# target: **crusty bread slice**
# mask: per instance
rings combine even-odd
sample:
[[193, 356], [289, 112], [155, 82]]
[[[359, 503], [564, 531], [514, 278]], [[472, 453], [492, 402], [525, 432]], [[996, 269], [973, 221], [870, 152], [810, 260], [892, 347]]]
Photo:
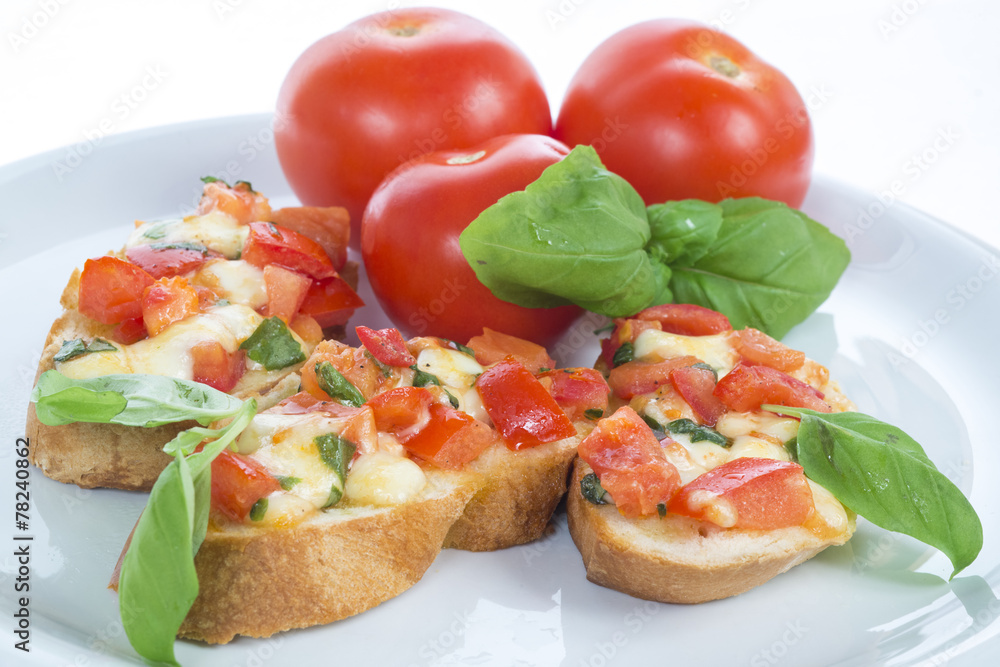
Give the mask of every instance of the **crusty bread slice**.
[[578, 435], [573, 437], [515, 452], [498, 443], [488, 449], [469, 465], [469, 470], [482, 475], [482, 485], [448, 533], [444, 543], [444, 547], [473, 551], [492, 551], [534, 541], [542, 536], [556, 507], [566, 492], [568, 475], [580, 441], [589, 429], [578, 423]]
[[268, 529], [245, 526], [210, 527], [195, 560], [200, 586], [199, 595], [179, 631], [181, 637], [225, 644], [236, 636], [265, 637], [281, 631], [329, 623], [360, 613], [396, 596], [416, 584], [439, 553], [444, 537], [475, 491], [473, 477], [458, 473], [428, 474], [428, 484], [420, 496], [401, 505], [381, 508], [336, 508], [321, 512], [303, 523], [288, 529]]
[[585, 500], [580, 490], [580, 480], [592, 469], [584, 462], [577, 458], [567, 498], [567, 508], [570, 533], [581, 554], [590, 581], [643, 599], [674, 603], [699, 603], [732, 596], [748, 591], [812, 557], [828, 546], [846, 543], [855, 530], [853, 516], [841, 531], [814, 531], [802, 526], [767, 531], [717, 528], [708, 523], [676, 515], [627, 520], [613, 504], [597, 505]]

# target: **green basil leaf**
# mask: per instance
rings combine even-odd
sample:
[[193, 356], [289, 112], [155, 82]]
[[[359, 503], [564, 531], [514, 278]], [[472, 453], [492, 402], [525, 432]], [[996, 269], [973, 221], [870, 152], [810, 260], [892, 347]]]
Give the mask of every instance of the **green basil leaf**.
[[793, 326], [802, 321], [826, 300], [850, 261], [850, 253], [844, 241], [834, 235], [824, 226], [781, 203], [755, 198], [721, 201], [724, 218], [718, 236], [708, 252], [690, 266], [674, 266], [670, 286], [677, 302], [696, 304], [722, 312], [728, 316], [734, 328], [755, 327], [780, 340]]
[[283, 490], [288, 491], [295, 487], [299, 483], [303, 480], [299, 477], [291, 476], [276, 476], [277, 481]]
[[585, 410], [584, 414], [587, 419], [595, 421], [603, 417], [604, 413], [603, 409], [597, 408], [594, 408]]
[[412, 387], [424, 387], [430, 385], [442, 386], [440, 380], [436, 375], [420, 370], [418, 366], [415, 364], [410, 367], [415, 373], [412, 383]]
[[720, 446], [728, 448], [732, 443], [728, 438], [710, 427], [698, 424], [690, 419], [682, 418], [669, 422], [666, 426], [667, 430], [672, 433], [688, 435], [691, 442], [707, 441]]
[[63, 362], [87, 354], [108, 351], [117, 351], [117, 347], [104, 339], [96, 338], [88, 343], [83, 340], [78, 338], [72, 340], [64, 341], [59, 350], [53, 358], [55, 362]]
[[264, 366], [268, 370], [275, 370], [287, 367], [305, 360], [306, 356], [300, 344], [294, 337], [284, 322], [276, 316], [264, 319], [251, 336], [240, 345], [240, 349], [246, 350], [248, 357]]
[[706, 254], [717, 239], [723, 220], [723, 211], [719, 205], [695, 199], [688, 199], [647, 206], [648, 223], [651, 231], [651, 239], [646, 249], [655, 257], [673, 268], [689, 266], [696, 262]]
[[644, 249], [651, 236], [645, 206], [639, 194], [621, 177], [605, 169], [591, 146], [577, 146], [561, 161], [550, 166], [524, 190], [507, 195], [481, 213], [460, 235], [460, 248], [479, 279], [500, 299], [528, 307], [551, 307], [571, 303], [611, 317], [627, 317], [652, 304], [671, 300], [667, 286], [671, 269], [652, 258]]
[[612, 366], [617, 367], [634, 360], [634, 343], [627, 341], [618, 347], [612, 358]]
[[154, 250], [166, 250], [170, 249], [193, 250], [205, 255], [209, 255], [209, 249], [204, 245], [198, 243], [185, 241], [183, 242], [168, 243], [166, 242], [152, 243], [149, 247]]
[[265, 496], [254, 503], [249, 513], [249, 517], [250, 521], [255, 522], [261, 521], [265, 517], [268, 507], [268, 500]]
[[975, 560], [981, 550], [983, 539], [981, 520], [966, 497], [932, 462], [918, 443], [901, 430], [867, 415], [855, 412], [824, 414], [805, 409], [782, 406], [763, 406], [766, 410], [801, 417], [796, 444], [797, 457], [807, 476], [827, 489], [845, 506], [880, 527], [909, 535], [942, 551], [953, 562], [952, 578]]
[[328, 507], [336, 504], [342, 498], [349, 464], [357, 449], [356, 445], [338, 434], [330, 433], [313, 438], [322, 460], [327, 466], [336, 472], [339, 484], [335, 484], [331, 489], [331, 493], [324, 506]]
[[365, 401], [363, 394], [339, 371], [329, 361], [323, 361], [315, 364], [315, 371], [319, 387], [332, 398], [343, 404], [359, 408]]
[[208, 175], [210, 176], [204, 176], [199, 179], [205, 184], [208, 184], [217, 182], [221, 183], [227, 187], [227, 188], [231, 186], [225, 181], [216, 177]]
[[29, 399], [36, 404], [38, 420], [47, 425], [58, 425], [76, 422], [115, 423], [131, 426], [152, 427], [189, 420], [205, 424], [234, 414], [242, 408], [241, 400], [204, 384], [156, 375], [134, 374], [115, 374], [80, 380], [71, 379], [54, 370], [43, 372]]
[[457, 350], [475, 359], [475, 352], [472, 348], [462, 344], [455, 341], [451, 341]]
[[123, 558], [119, 581], [119, 605], [124, 629], [134, 649], [149, 661], [175, 665], [174, 644], [177, 632], [197, 596], [199, 588], [194, 558], [206, 534], [211, 490], [211, 462], [239, 435], [256, 413], [256, 402], [251, 400], [243, 404], [241, 410], [217, 440], [207, 443], [202, 451], [187, 456], [177, 455], [158, 477], [133, 533], [128, 549]]
[[581, 493], [586, 500], [594, 504], [608, 504], [610, 498], [607, 493], [603, 488], [596, 474], [591, 472], [583, 476], [580, 483], [581, 487]]

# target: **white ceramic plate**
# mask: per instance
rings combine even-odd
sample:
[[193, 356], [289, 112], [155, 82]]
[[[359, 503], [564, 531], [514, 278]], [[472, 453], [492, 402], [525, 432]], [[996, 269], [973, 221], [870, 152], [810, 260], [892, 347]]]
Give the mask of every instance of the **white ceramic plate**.
[[[860, 521], [856, 537], [746, 595], [694, 607], [648, 603], [589, 583], [561, 515], [552, 534], [538, 543], [490, 554], [444, 551], [420, 583], [399, 597], [357, 617], [323, 627], [286, 633], [264, 640], [239, 639], [221, 648], [179, 641], [176, 654], [184, 665], [347, 664], [442, 665], [515, 665], [702, 664], [768, 666], [780, 664], [996, 664], [1000, 654], [1000, 586], [996, 476], [1000, 471], [996, 426], [1000, 285], [997, 252], [930, 218], [896, 203], [887, 210], [875, 198], [821, 178], [811, 190], [804, 209], [849, 240], [855, 258], [830, 300], [785, 340], [827, 366], [862, 410], [899, 425], [923, 443], [932, 459], [973, 499], [985, 526], [986, 544], [977, 562], [949, 584], [947, 559], [938, 552]], [[293, 200], [275, 159], [268, 115], [255, 115], [158, 129], [109, 138], [79, 151], [67, 174], [65, 149], [1, 168], [0, 312], [4, 318], [0, 392], [0, 593], [5, 621], [0, 624], [0, 663], [43, 665], [127, 664], [139, 661], [121, 631], [116, 596], [105, 587], [121, 546], [145, 501], [141, 494], [104, 490], [90, 491], [55, 483], [30, 467], [30, 526], [25, 532], [15, 529], [15, 440], [24, 435], [23, 419], [39, 353], [71, 268], [122, 243], [133, 219], [166, 217], [195, 207], [203, 174], [249, 181], [279, 204]], [[585, 321], [556, 350], [563, 361], [589, 365], [597, 346]], [[30, 654], [15, 650], [14, 615], [20, 596], [29, 598]], [[18, 582], [20, 564], [13, 551], [22, 544], [31, 545], [28, 581]], [[384, 317], [374, 304], [360, 311], [354, 321], [382, 325]]]

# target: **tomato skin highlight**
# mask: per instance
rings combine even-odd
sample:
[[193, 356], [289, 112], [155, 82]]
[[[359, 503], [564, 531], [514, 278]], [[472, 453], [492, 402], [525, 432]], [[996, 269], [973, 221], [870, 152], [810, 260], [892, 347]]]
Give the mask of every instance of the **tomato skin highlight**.
[[657, 19], [633, 25], [611, 36], [591, 52], [575, 73], [562, 103], [553, 135], [568, 145], [593, 144], [607, 168], [628, 180], [648, 204], [690, 198], [715, 202], [728, 197], [760, 196], [799, 207], [809, 187], [814, 148], [811, 126], [804, 100], [785, 75], [761, 60], [734, 39], [703, 24], [677, 19]]
[[359, 238], [361, 217], [369, 198], [386, 175], [399, 165], [429, 151], [467, 148], [495, 136], [511, 133], [550, 134], [552, 113], [538, 75], [526, 57], [512, 42], [485, 23], [459, 12], [438, 8], [398, 8], [362, 18], [312, 44], [293, 64], [279, 92], [275, 128], [275, 144], [284, 174], [300, 201], [313, 206], [346, 206], [352, 221], [352, 238]]
[[699, 306], [691, 304], [662, 304], [645, 309], [636, 315], [635, 319], [642, 321], [651, 321], [658, 322], [662, 331], [675, 334], [689, 336], [700, 336], [711, 335], [732, 330], [730, 322], [724, 314]]
[[316, 280], [328, 279], [337, 275], [332, 263], [321, 245], [315, 241], [303, 235], [267, 222], [253, 222], [249, 224], [250, 233], [244, 245], [241, 258], [249, 263], [262, 269], [272, 264], [300, 272]]
[[790, 372], [802, 367], [806, 358], [804, 352], [791, 349], [768, 335], [756, 329], [748, 328], [732, 332], [731, 339], [734, 347], [744, 362], [754, 365], [764, 365], [783, 372]]
[[322, 328], [345, 325], [353, 314], [355, 309], [362, 307], [365, 303], [349, 284], [340, 275], [322, 280], [314, 281], [308, 290], [299, 309], [300, 313], [314, 318]]
[[509, 449], [518, 450], [576, 435], [576, 429], [565, 413], [544, 386], [521, 364], [511, 357], [487, 369], [476, 380], [476, 386], [486, 410]]
[[219, 253], [209, 250], [203, 251], [191, 248], [165, 247], [159, 247], [147, 244], [127, 248], [125, 252], [128, 261], [140, 267], [156, 279], [181, 275], [196, 270], [210, 258], [221, 257]]
[[782, 372], [767, 366], [749, 366], [741, 363], [719, 380], [713, 393], [718, 398], [731, 410], [745, 412], [759, 409], [762, 404], [771, 404], [805, 408], [827, 413], [832, 411], [832, 407], [823, 400], [823, 394], [809, 385]]
[[716, 385], [715, 373], [711, 370], [692, 366], [675, 369], [669, 372], [669, 378], [674, 387], [681, 396], [691, 407], [698, 416], [703, 424], [714, 426], [719, 418], [727, 411], [726, 405], [713, 393]]
[[[734, 528], [768, 530], [800, 525], [807, 520], [814, 510], [812, 494], [801, 467], [795, 463], [764, 458], [743, 457], [727, 462], [701, 475], [682, 488], [667, 506], [669, 512], [719, 524], [726, 528]], [[699, 499], [699, 493], [722, 498], [727, 503], [729, 511], [714, 514], [704, 502], [705, 495]], [[720, 514], [726, 519], [720, 521]]]
[[342, 207], [319, 207], [297, 206], [274, 210], [270, 217], [270, 221], [281, 227], [301, 234], [317, 242], [323, 249], [338, 272], [343, 268], [347, 260], [351, 226], [348, 211]]
[[605, 411], [608, 405], [609, 387], [603, 376], [594, 368], [568, 368], [545, 371], [537, 376], [569, 418], [574, 421], [588, 418], [587, 412], [593, 410]]
[[549, 309], [526, 308], [498, 299], [478, 280], [461, 251], [458, 238], [470, 222], [501, 197], [524, 188], [539, 177], [544, 169], [565, 157], [569, 149], [553, 139], [537, 135], [510, 135], [493, 139], [464, 151], [443, 151], [424, 155], [401, 166], [378, 187], [367, 207], [362, 227], [361, 249], [370, 284], [384, 311], [405, 336], [436, 336], [464, 342], [488, 328], [546, 346], [551, 345], [583, 311], [573, 305]]
[[86, 260], [79, 280], [78, 309], [82, 314], [103, 324], [116, 324], [123, 321], [142, 317], [142, 298], [146, 288], [154, 282], [154, 278], [141, 268], [131, 263], [112, 256], [104, 256]]
[[681, 486], [680, 475], [675, 466], [666, 459], [660, 444], [649, 427], [632, 408], [625, 406], [618, 409], [613, 415], [598, 422], [597, 427], [579, 444], [579, 455], [594, 471], [604, 488], [612, 497], [620, 513], [627, 517], [651, 516], [658, 513], [658, 505], [668, 503]]
[[256, 502], [281, 488], [279, 483], [263, 466], [252, 459], [226, 449], [211, 463], [211, 507], [225, 517], [236, 522], [243, 522]]
[[364, 326], [356, 326], [356, 332], [360, 341], [373, 357], [387, 366], [408, 367], [416, 363], [415, 357], [410, 353], [402, 336], [397, 329], [388, 328], [377, 331]]

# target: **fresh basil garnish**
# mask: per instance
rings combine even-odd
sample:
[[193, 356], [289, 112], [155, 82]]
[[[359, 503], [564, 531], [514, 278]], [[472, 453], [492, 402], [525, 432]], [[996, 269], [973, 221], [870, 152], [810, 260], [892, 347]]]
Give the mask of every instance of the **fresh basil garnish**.
[[392, 373], [392, 368], [377, 359], [366, 348], [364, 351], [364, 356], [377, 367], [384, 378], [389, 378]]
[[205, 245], [192, 242], [162, 242], [149, 244], [149, 247], [154, 250], [172, 250], [170, 249], [190, 250], [198, 252], [204, 255], [208, 255], [210, 251]]
[[613, 356], [612, 363], [613, 367], [617, 367], [634, 360], [634, 343], [627, 341], [618, 347]]
[[224, 180], [208, 175], [210, 176], [204, 176], [199, 179], [205, 184], [208, 184], [217, 182], [221, 183], [228, 188], [229, 184]]
[[279, 484], [283, 490], [288, 491], [295, 487], [296, 485], [302, 481], [302, 479], [298, 477], [292, 476], [275, 476]]
[[909, 535], [942, 551], [953, 562], [952, 578], [975, 560], [981, 550], [983, 541], [982, 524], [974, 508], [965, 496], [932, 462], [918, 443], [898, 428], [861, 413], [847, 412], [825, 414], [802, 408], [765, 405], [764, 410], [799, 417], [801, 421], [795, 447], [798, 462], [807, 476], [831, 492], [843, 505], [880, 527]]
[[338, 370], [329, 361], [323, 361], [316, 364], [314, 368], [320, 389], [339, 402], [354, 407], [359, 407], [364, 404], [365, 399], [362, 393]]
[[661, 502], [657, 504], [656, 508], [659, 517], [662, 518], [666, 516], [667, 510], [666, 504]]
[[249, 513], [249, 519], [253, 522], [259, 522], [265, 517], [268, 506], [268, 499], [264, 497], [255, 502]]
[[723, 447], [729, 447], [732, 443], [728, 438], [717, 431], [707, 426], [699, 424], [690, 419], [682, 418], [669, 422], [666, 426], [667, 431], [677, 434], [684, 434], [688, 435], [691, 442], [707, 441]]
[[593, 408], [585, 410], [584, 414], [587, 419], [594, 420], [598, 420], [603, 416], [604, 412], [602, 409]]
[[423, 387], [431, 385], [441, 386], [441, 381], [436, 375], [420, 370], [418, 366], [415, 364], [409, 367], [415, 372], [415, 374], [411, 384], [415, 387]]
[[251, 336], [240, 345], [240, 349], [245, 350], [249, 358], [261, 364], [268, 370], [278, 370], [304, 361], [306, 357], [301, 345], [294, 337], [288, 327], [280, 318], [273, 316], [263, 320]]
[[357, 449], [356, 445], [338, 434], [330, 433], [313, 438], [321, 458], [328, 467], [336, 472], [338, 479], [338, 483], [332, 486], [330, 495], [324, 507], [328, 507], [336, 504], [342, 498], [349, 464]]
[[462, 344], [455, 341], [451, 341], [457, 350], [475, 359], [475, 352], [472, 348]]
[[59, 350], [53, 358], [55, 362], [64, 362], [77, 357], [92, 353], [111, 351], [117, 351], [117, 347], [109, 342], [101, 338], [96, 338], [89, 342], [86, 342], [82, 339], [77, 338], [63, 342]]
[[646, 424], [654, 433], [657, 437], [657, 439], [661, 439], [666, 433], [666, 427], [657, 420], [644, 413], [640, 416]]
[[583, 476], [580, 483], [581, 487], [581, 492], [584, 498], [591, 503], [600, 505], [609, 503], [610, 499], [607, 493], [603, 488], [596, 474], [592, 472]]

